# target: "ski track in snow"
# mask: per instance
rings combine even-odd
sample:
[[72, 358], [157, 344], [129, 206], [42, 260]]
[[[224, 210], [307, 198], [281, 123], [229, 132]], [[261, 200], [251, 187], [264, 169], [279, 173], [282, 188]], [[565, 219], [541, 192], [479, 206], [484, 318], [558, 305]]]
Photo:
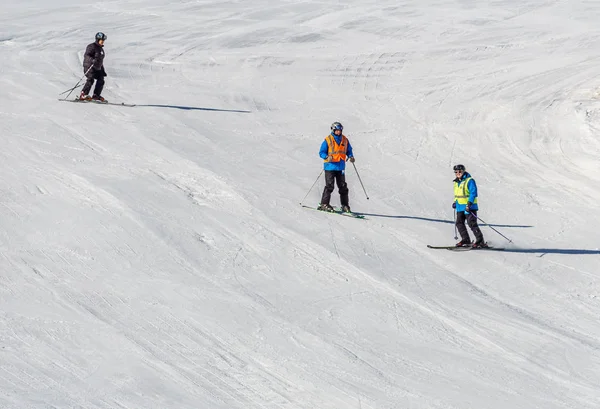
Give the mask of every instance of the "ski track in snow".
[[[0, 407], [5, 408], [373, 408], [593, 409], [599, 405], [600, 354], [597, 210], [600, 115], [597, 48], [599, 4], [531, 1], [484, 5], [473, 2], [293, 2], [189, 2], [85, 3], [63, 0], [54, 3], [10, 1], [0, 19], [1, 152], [0, 205]], [[308, 211], [297, 205], [321, 170], [317, 150], [332, 121], [344, 122], [370, 201], [366, 199], [352, 166], [347, 171], [352, 209], [367, 214], [368, 220], [356, 220]], [[429, 250], [425, 245], [453, 243], [451, 165], [464, 162], [479, 184], [482, 219], [515, 241], [506, 252], [454, 252]], [[97, 30], [107, 33], [105, 96], [112, 101], [136, 103], [136, 108], [60, 103], [55, 96], [79, 81], [84, 48]], [[321, 176], [304, 203], [317, 204], [324, 186]], [[505, 240], [484, 224], [485, 237], [497, 246]], [[94, 19], [94, 27], [55, 23]]]

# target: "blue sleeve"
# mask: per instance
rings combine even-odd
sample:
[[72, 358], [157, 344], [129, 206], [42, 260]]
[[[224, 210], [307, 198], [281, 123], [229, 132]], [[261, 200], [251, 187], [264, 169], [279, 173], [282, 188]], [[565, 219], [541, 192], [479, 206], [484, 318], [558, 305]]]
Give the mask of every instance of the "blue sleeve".
[[473, 203], [477, 197], [478, 196], [477, 187], [476, 183], [474, 179], [470, 179], [468, 183], [468, 187], [469, 191], [470, 192], [468, 201]]
[[353, 157], [353, 153], [352, 146], [351, 147], [350, 141], [348, 141], [347, 154], [348, 157]]
[[323, 159], [327, 159], [328, 155], [328, 145], [326, 140], [324, 140], [321, 145], [319, 153], [319, 156]]

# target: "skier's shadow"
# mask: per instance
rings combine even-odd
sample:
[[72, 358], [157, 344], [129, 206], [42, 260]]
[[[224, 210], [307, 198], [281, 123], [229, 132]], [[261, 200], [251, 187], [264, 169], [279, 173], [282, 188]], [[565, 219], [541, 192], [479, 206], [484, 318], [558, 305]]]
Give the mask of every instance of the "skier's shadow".
[[519, 248], [505, 248], [504, 252], [521, 253], [540, 253], [542, 254], [538, 257], [542, 257], [546, 254], [555, 254], [578, 255], [600, 255], [600, 250], [573, 249], [559, 249], [539, 248], [535, 249]]
[[251, 113], [251, 111], [243, 110], [217, 109], [219, 108], [196, 107], [188, 106], [171, 105], [163, 104], [142, 104], [136, 106], [141, 107], [147, 107], [166, 108], [183, 110], [194, 111], [194, 110], [201, 111], [223, 112], [240, 113]]
[[[441, 223], [448, 224], [454, 224], [456, 223], [452, 220], [438, 219], [422, 217], [414, 216], [393, 215], [373, 214], [372, 213], [356, 212], [357, 214], [374, 217], [388, 218], [401, 219], [410, 219]], [[497, 224], [493, 224], [479, 223], [480, 226], [500, 227], [529, 228], [534, 227], [527, 225], [517, 225]]]

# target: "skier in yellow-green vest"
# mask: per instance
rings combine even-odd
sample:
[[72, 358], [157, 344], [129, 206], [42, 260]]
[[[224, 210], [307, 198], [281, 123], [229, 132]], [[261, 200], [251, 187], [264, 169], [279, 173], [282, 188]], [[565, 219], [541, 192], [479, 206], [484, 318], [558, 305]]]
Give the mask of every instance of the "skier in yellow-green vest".
[[[461, 241], [456, 244], [457, 247], [468, 246], [472, 246], [473, 248], [488, 247], [484, 240], [482, 232], [477, 223], [478, 198], [477, 186], [474, 179], [466, 170], [464, 165], [460, 164], [454, 166], [454, 173], [456, 177], [454, 180], [454, 201], [452, 206], [456, 211], [456, 226], [461, 237]], [[465, 220], [475, 236], [475, 242], [472, 243], [465, 225]]]
[[347, 160], [355, 162], [352, 147], [347, 137], [343, 133], [343, 125], [339, 122], [335, 122], [330, 126], [331, 132], [322, 143], [319, 152], [320, 157], [324, 160], [325, 186], [318, 209], [331, 212], [335, 210], [330, 204], [331, 195], [334, 190], [334, 183], [337, 184], [340, 197], [341, 207], [343, 212], [351, 212], [349, 204], [349, 190], [345, 178], [345, 165]]

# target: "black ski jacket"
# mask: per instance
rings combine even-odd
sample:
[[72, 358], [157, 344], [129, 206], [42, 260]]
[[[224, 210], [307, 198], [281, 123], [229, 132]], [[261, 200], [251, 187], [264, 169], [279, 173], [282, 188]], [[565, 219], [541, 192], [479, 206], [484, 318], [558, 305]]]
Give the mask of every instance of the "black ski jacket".
[[[102, 46], [96, 42], [89, 44], [86, 48], [84, 56], [83, 65], [84, 73], [87, 72], [90, 67], [93, 66], [93, 70], [100, 70], [104, 71], [103, 61], [105, 56], [105, 54]], [[91, 72], [87, 74], [91, 74]]]

